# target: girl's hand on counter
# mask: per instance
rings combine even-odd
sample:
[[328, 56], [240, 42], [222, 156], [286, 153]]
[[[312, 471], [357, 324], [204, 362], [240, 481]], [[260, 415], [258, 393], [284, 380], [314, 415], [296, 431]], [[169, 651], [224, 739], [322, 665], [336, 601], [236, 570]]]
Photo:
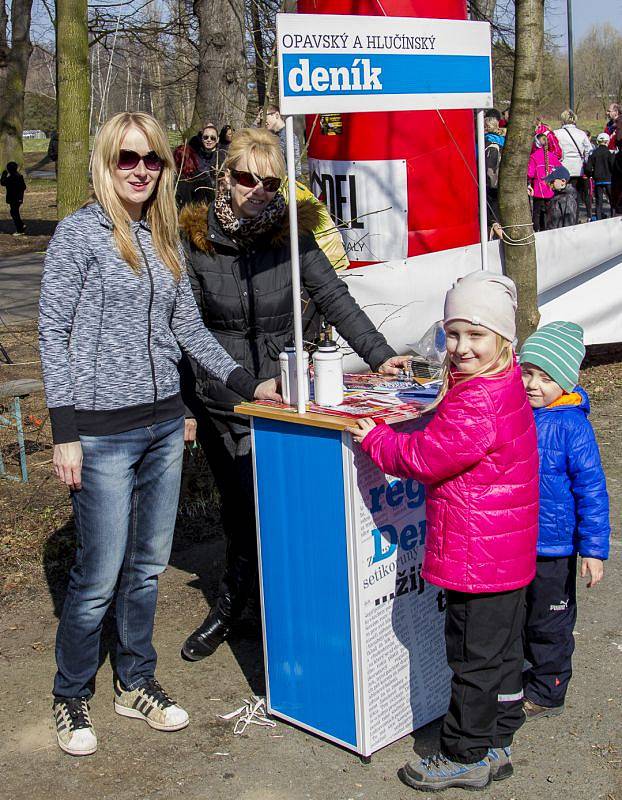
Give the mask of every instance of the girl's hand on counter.
[[276, 378], [272, 378], [265, 381], [258, 385], [256, 389], [255, 388], [254, 398], [258, 400], [271, 400], [279, 402], [283, 402], [282, 396], [279, 392], [279, 382]]
[[357, 420], [356, 427], [352, 427], [347, 429], [352, 435], [357, 442], [362, 443], [363, 440], [371, 430], [376, 427], [376, 423], [372, 419], [366, 418], [364, 419]]

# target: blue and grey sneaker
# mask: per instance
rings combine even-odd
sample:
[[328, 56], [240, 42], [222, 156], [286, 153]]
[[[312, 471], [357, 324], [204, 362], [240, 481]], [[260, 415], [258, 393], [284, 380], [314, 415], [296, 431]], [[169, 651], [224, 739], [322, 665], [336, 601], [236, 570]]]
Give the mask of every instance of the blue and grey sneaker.
[[398, 771], [398, 776], [403, 783], [416, 790], [433, 792], [451, 788], [459, 788], [476, 791], [486, 788], [491, 783], [491, 770], [490, 763], [487, 757], [475, 763], [465, 764], [454, 762], [440, 752], [425, 758], [420, 758], [408, 763]]
[[490, 770], [492, 781], [500, 781], [508, 778], [513, 775], [513, 766], [511, 760], [511, 746], [500, 748], [490, 748], [487, 754], [487, 757], [490, 764]]

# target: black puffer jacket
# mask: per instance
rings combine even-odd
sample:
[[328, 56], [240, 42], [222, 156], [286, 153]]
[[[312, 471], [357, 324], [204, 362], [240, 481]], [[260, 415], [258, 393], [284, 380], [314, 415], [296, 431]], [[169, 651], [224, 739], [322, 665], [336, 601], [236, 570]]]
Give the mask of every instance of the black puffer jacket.
[[610, 151], [606, 145], [600, 145], [590, 154], [584, 170], [586, 176], [591, 177], [597, 182], [610, 182], [611, 178], [614, 161], [614, 153]]
[[[181, 214], [180, 223], [185, 242], [189, 278], [205, 325], [235, 360], [258, 378], [265, 379], [279, 375], [278, 355], [293, 332], [293, 311], [288, 216], [281, 226], [257, 242], [252, 250], [243, 250], [225, 234], [215, 216], [213, 208], [203, 205], [185, 207]], [[312, 231], [318, 223], [317, 206], [308, 200], [298, 202], [298, 210], [302, 284], [317, 308], [347, 341], [352, 348], [375, 370], [395, 353], [348, 292], [346, 284], [339, 278], [312, 236]], [[221, 386], [197, 366], [196, 396], [211, 415], [229, 423], [249, 425], [246, 419], [232, 415], [232, 407], [242, 400], [236, 393]]]

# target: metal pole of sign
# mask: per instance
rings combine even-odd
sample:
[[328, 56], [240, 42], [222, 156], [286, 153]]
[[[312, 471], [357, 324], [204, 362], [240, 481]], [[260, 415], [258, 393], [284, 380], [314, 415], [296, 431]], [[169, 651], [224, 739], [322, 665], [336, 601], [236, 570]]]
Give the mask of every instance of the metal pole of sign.
[[477, 110], [477, 139], [478, 161], [478, 182], [479, 204], [480, 239], [481, 247], [481, 264], [482, 270], [488, 270], [488, 252], [487, 248], [488, 234], [487, 211], [486, 182], [485, 153], [484, 124], [484, 109]]
[[567, 18], [568, 40], [568, 64], [569, 86], [569, 108], [574, 110], [575, 106], [574, 77], [574, 59], [573, 36], [573, 21], [572, 0], [567, 0]]
[[292, 287], [294, 318], [294, 337], [296, 361], [297, 401], [297, 410], [299, 414], [306, 414], [305, 395], [305, 387], [306, 377], [304, 373], [301, 292], [298, 235], [297, 207], [296, 198], [296, 171], [294, 143], [293, 115], [285, 118], [286, 140], [286, 155], [289, 199], [290, 244], [291, 254]]

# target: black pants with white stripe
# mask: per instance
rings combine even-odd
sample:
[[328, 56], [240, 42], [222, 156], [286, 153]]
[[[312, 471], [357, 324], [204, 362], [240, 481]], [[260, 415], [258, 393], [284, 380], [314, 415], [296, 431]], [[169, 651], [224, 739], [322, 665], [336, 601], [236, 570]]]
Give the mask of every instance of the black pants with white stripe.
[[441, 751], [450, 758], [461, 763], [472, 763], [482, 759], [490, 747], [503, 747], [511, 745], [514, 734], [525, 720], [522, 710], [522, 676], [523, 656], [522, 633], [525, 609], [525, 588], [506, 592], [475, 594], [447, 591], [445, 634], [448, 663], [453, 672], [450, 705], [441, 728]]
[[539, 705], [547, 707], [563, 706], [572, 671], [571, 660], [575, 645], [573, 632], [577, 616], [576, 593], [576, 571], [577, 555], [557, 558], [538, 557], [537, 562], [536, 576], [527, 591], [527, 606], [524, 638], [525, 656], [532, 666], [524, 673], [524, 686], [525, 696]]

